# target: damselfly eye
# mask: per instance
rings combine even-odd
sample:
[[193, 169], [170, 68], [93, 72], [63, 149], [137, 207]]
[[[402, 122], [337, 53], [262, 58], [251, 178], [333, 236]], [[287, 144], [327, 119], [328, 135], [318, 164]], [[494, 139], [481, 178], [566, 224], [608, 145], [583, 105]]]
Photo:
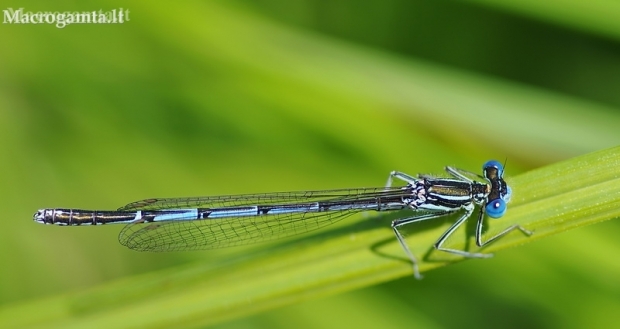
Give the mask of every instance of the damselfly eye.
[[491, 217], [494, 218], [498, 218], [502, 217], [505, 213], [507, 208], [506, 203], [504, 200], [500, 199], [494, 199], [496, 200], [489, 201], [486, 205], [485, 209], [487, 214]]
[[504, 169], [502, 164], [495, 160], [488, 160], [483, 166], [483, 171], [485, 171], [489, 168], [496, 168], [498, 172], [498, 176], [501, 177], [503, 176], [503, 171]]

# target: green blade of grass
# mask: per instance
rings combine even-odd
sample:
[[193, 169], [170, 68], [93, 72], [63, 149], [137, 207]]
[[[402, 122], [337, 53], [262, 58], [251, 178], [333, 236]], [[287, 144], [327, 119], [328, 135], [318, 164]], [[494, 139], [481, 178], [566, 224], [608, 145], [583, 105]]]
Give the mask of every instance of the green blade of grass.
[[[0, 310], [0, 322], [9, 326], [84, 327], [139, 327], [194, 326], [211, 324], [259, 312], [311, 298], [339, 293], [405, 276], [412, 276], [411, 284], [415, 284], [411, 267], [404, 257], [389, 228], [389, 220], [403, 213], [377, 218], [366, 218], [295, 241], [286, 242], [261, 251], [239, 253], [236, 257], [222, 257], [205, 264], [197, 263], [129, 278], [80, 293], [60, 296], [9, 306]], [[531, 238], [515, 232], [501, 239], [483, 251], [495, 251], [532, 241], [573, 228], [618, 217], [620, 212], [620, 146], [568, 160], [507, 179], [513, 190], [513, 197], [506, 217], [488, 222], [487, 237], [512, 224], [518, 223], [535, 232]], [[410, 230], [407, 241], [415, 254], [421, 259], [420, 268], [422, 272], [463, 259], [432, 251], [431, 245], [450, 224], [448, 219], [426, 222]], [[471, 224], [448, 240], [449, 247], [474, 250]]]

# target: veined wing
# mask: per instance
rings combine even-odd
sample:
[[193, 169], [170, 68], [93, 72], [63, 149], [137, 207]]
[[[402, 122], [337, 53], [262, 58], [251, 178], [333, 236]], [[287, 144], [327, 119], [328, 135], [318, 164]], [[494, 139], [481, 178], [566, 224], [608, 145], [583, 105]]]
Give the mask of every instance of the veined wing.
[[356, 200], [364, 198], [369, 198], [387, 196], [406, 196], [409, 192], [403, 187], [392, 187], [388, 188], [364, 188], [311, 191], [281, 192], [270, 193], [248, 194], [196, 197], [174, 198], [155, 198], [142, 200], [130, 203], [117, 209], [120, 211], [155, 210], [178, 209], [201, 208], [218, 208], [282, 204], [303, 203], [311, 203], [329, 200]]
[[118, 210], [124, 211], [160, 211], [196, 208], [205, 213], [220, 214], [213, 218], [177, 218], [168, 221], [142, 222], [127, 225], [119, 234], [120, 243], [134, 250], [147, 251], [171, 251], [221, 248], [267, 241], [312, 231], [334, 223], [354, 213], [366, 210], [393, 210], [405, 208], [401, 198], [410, 195], [411, 191], [404, 187], [394, 188], [370, 188], [255, 194], [186, 198], [149, 199], [131, 203]]

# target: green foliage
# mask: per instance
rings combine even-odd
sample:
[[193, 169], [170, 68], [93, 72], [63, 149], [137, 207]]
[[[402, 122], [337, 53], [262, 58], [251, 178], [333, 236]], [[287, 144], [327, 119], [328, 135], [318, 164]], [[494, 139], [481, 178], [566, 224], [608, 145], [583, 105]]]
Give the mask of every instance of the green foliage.
[[[6, 46], [0, 54], [0, 128], [3, 216], [0, 232], [0, 257], [5, 265], [0, 273], [0, 327], [180, 327], [220, 323], [219, 327], [337, 327], [376, 328], [378, 322], [387, 326], [452, 327], [473, 323], [478, 327], [598, 327], [618, 320], [617, 220], [553, 236], [549, 235], [618, 216], [618, 105], [618, 62], [613, 5], [597, 2], [577, 11], [574, 4], [561, 4], [571, 15], [557, 15], [559, 6], [492, 2], [490, 8], [448, 1], [341, 2], [302, 1], [238, 2], [124, 3], [135, 16], [125, 25], [72, 25], [60, 30], [48, 25], [3, 25], [0, 35]], [[473, 171], [488, 159], [507, 160], [506, 178], [515, 191], [506, 217], [486, 222], [487, 236], [515, 222], [535, 231], [531, 238], [514, 232], [483, 251], [501, 251], [494, 259], [469, 261], [428, 272], [461, 259], [432, 251], [430, 246], [455, 218], [446, 218], [406, 228], [408, 242], [423, 261], [424, 281], [418, 282], [389, 228], [390, 220], [403, 214], [375, 217], [353, 217], [325, 230], [273, 244], [191, 253], [135, 253], [117, 244], [118, 227], [50, 227], [32, 223], [32, 212], [43, 207], [110, 209], [144, 198], [263, 192], [383, 185], [389, 170], [439, 174], [445, 164]], [[474, 250], [472, 222], [448, 240], [450, 246]], [[66, 10], [54, 4], [21, 3], [28, 10]], [[511, 14], [508, 8], [518, 8], [515, 13], [531, 13], [538, 21]], [[71, 10], [110, 9], [105, 2], [92, 8], [65, 8]], [[501, 249], [534, 241], [519, 248]]]

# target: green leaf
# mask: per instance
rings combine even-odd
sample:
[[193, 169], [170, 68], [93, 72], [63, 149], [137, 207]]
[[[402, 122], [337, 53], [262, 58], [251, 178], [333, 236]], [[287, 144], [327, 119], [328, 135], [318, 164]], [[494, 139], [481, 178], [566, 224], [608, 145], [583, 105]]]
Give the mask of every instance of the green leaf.
[[[325, 230], [295, 241], [288, 241], [261, 249], [245, 249], [235, 255], [223, 255], [206, 263], [197, 263], [133, 277], [76, 294], [64, 295], [7, 307], [0, 311], [0, 322], [12, 326], [41, 325], [67, 328], [76, 327], [153, 327], [206, 325], [244, 316], [311, 298], [344, 292], [405, 276], [411, 276], [413, 285], [412, 269], [390, 230], [389, 220], [404, 213], [348, 220], [330, 230]], [[487, 237], [516, 222], [535, 232], [530, 238], [516, 231], [485, 248], [485, 252], [495, 251], [537, 240], [555, 233], [620, 216], [620, 146], [544, 167], [507, 179], [513, 190], [513, 196], [506, 216], [487, 222]], [[422, 272], [462, 260], [440, 252], [432, 252], [432, 244], [451, 223], [450, 217], [416, 225], [408, 230], [407, 240], [413, 252], [421, 259], [420, 268]], [[448, 241], [448, 247], [476, 250], [473, 240], [473, 227], [470, 222]]]

